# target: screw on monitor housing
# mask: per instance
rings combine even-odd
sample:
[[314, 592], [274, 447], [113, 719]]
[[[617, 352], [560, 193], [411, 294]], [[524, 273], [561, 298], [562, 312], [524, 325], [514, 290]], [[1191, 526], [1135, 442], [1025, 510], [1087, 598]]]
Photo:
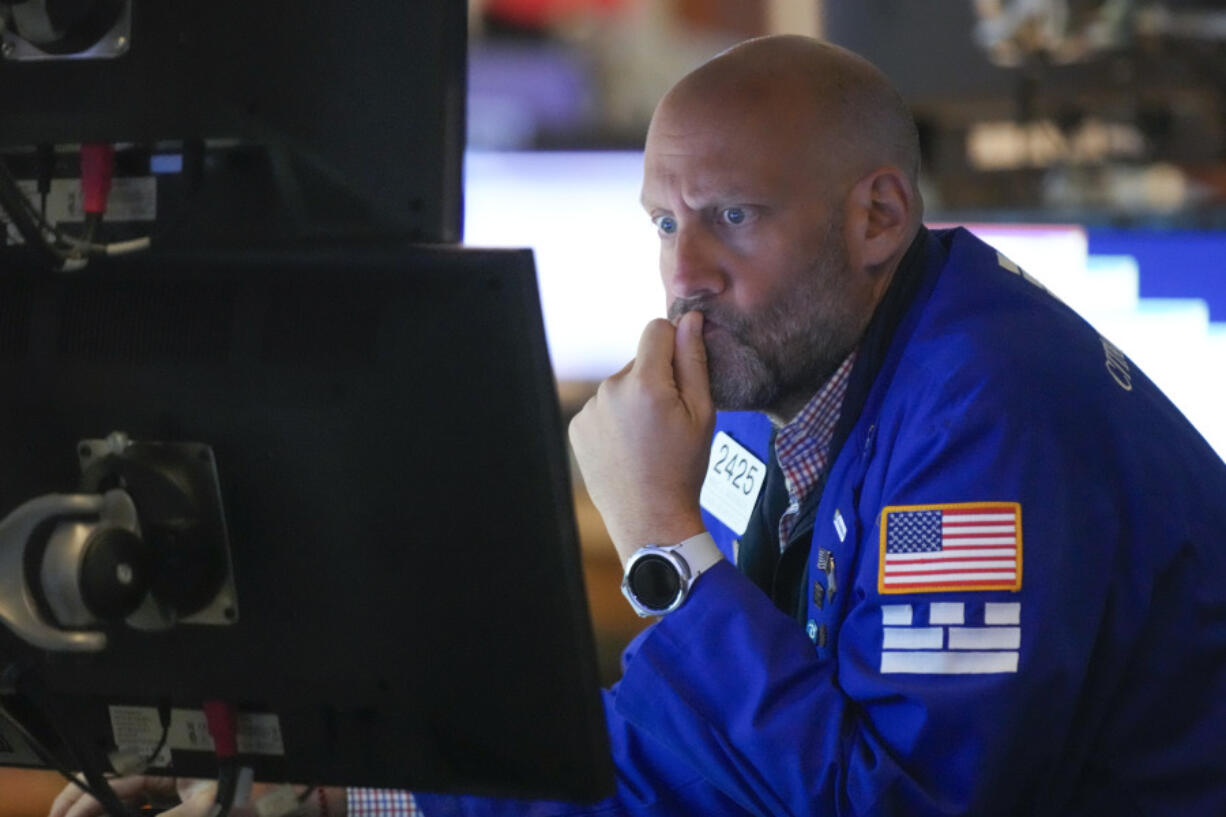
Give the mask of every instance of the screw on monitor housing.
[[105, 440], [105, 443], [110, 453], [117, 454], [121, 454], [133, 443], [126, 433], [119, 431], [109, 433]]

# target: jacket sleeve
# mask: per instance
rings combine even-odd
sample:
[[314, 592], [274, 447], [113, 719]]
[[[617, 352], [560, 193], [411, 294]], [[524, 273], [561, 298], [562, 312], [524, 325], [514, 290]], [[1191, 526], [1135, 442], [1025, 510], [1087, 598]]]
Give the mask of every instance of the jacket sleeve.
[[771, 604], [764, 594], [725, 562], [704, 574], [684, 606], [661, 621], [628, 664], [615, 705], [619, 713], [685, 761], [752, 814], [835, 814], [831, 800], [840, 787], [845, 742], [854, 730], [849, 703], [836, 686], [832, 663], [819, 661], [805, 631]]
[[[1148, 594], [1144, 585], [1113, 573], [1119, 532], [1095, 455], [1036, 431], [1061, 418], [1035, 418], [1036, 405], [1017, 410], [963, 381], [916, 396], [910, 407], [923, 423], [875, 427], [877, 451], [855, 489], [842, 497], [858, 506], [858, 547], [840, 562], [840, 610], [832, 632], [833, 654], [823, 659], [800, 627], [725, 563], [701, 578], [690, 601], [658, 624], [630, 663], [614, 704], [621, 715], [754, 815], [916, 815], [1064, 813], [1090, 751], [1082, 738], [1104, 714], [1113, 675], [1127, 671], [1128, 617], [1105, 618]], [[940, 591], [887, 596], [878, 591], [880, 516], [882, 507], [977, 501], [1020, 502], [1024, 523], [1024, 579], [1017, 591]], [[1015, 617], [1004, 640], [1016, 634], [1016, 668], [966, 672], [955, 669], [897, 671], [882, 661], [888, 610], [911, 609], [915, 628], [941, 640], [933, 652], [949, 652], [955, 645], [942, 614], [959, 610], [958, 638], [980, 639], [994, 609]], [[817, 530], [827, 527], [841, 487], [822, 501]]]

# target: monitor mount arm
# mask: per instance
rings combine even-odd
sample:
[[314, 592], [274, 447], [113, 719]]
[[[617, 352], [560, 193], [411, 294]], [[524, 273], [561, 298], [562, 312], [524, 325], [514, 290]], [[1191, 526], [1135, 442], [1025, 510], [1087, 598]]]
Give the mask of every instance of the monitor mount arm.
[[195, 443], [138, 443], [117, 432], [104, 440], [85, 440], [77, 447], [82, 469], [82, 493], [44, 495], [25, 502], [0, 521], [0, 621], [27, 643], [46, 651], [98, 652], [106, 648], [107, 636], [100, 628], [124, 624], [135, 630], [156, 631], [169, 629], [179, 623], [232, 624], [238, 617], [228, 543], [211, 448]]

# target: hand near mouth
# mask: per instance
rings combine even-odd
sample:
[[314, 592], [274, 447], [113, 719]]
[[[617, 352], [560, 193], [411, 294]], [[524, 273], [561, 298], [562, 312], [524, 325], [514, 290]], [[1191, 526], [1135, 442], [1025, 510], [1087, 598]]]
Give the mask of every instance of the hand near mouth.
[[714, 419], [703, 336], [704, 317], [693, 310], [676, 319], [676, 325], [662, 319], [652, 320], [643, 331], [635, 359], [619, 372], [606, 380], [570, 425], [570, 439], [585, 482], [623, 562], [644, 544], [673, 544], [704, 530], [698, 500], [706, 467]]

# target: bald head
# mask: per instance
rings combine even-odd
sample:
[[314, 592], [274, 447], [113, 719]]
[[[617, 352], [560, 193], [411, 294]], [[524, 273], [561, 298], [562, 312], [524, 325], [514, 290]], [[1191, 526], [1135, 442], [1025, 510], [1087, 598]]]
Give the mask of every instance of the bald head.
[[779, 134], [780, 128], [814, 154], [815, 161], [840, 179], [848, 182], [884, 164], [897, 167], [914, 188], [917, 182], [920, 159], [917, 131], [910, 110], [884, 74], [866, 60], [842, 48], [803, 36], [783, 35], [752, 39], [725, 51], [683, 78], [661, 101], [654, 119], [682, 117], [697, 125], [714, 117], [759, 123]]

